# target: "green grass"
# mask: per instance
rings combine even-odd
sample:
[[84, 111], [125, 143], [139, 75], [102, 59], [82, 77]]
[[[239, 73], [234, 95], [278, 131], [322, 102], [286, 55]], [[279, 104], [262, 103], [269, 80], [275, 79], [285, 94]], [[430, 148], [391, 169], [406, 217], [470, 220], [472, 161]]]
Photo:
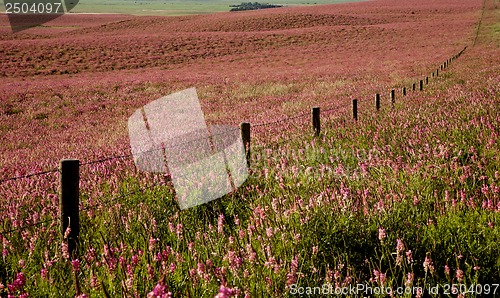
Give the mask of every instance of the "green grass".
[[[190, 272], [202, 262], [212, 260], [214, 268], [226, 268], [225, 278], [231, 287], [236, 287], [257, 297], [289, 297], [291, 275], [295, 286], [314, 287], [329, 283], [348, 284], [365, 283], [373, 287], [381, 284], [374, 278], [374, 271], [386, 274], [385, 286], [404, 286], [409, 274], [414, 274], [413, 286], [427, 287], [454, 283], [468, 285], [498, 283], [500, 268], [500, 230], [497, 225], [500, 220], [500, 213], [480, 207], [487, 195], [481, 194], [482, 176], [487, 177], [488, 186], [498, 185], [500, 179], [495, 173], [500, 167], [499, 146], [488, 146], [487, 140], [495, 134], [495, 127], [488, 125], [500, 119], [498, 110], [490, 109], [498, 99], [483, 96], [481, 84], [469, 83], [470, 93], [453, 92], [464, 76], [450, 71], [445, 90], [437, 80], [429, 88], [440, 100], [432, 99], [425, 92], [397, 104], [395, 109], [385, 108], [378, 113], [365, 112], [357, 125], [345, 118], [323, 121], [323, 135], [317, 138], [299, 128], [286, 131], [279, 143], [254, 143], [253, 174], [237, 192], [203, 205], [180, 211], [169, 187], [165, 187], [161, 176], [151, 188], [106, 204], [91, 214], [84, 212], [81, 218], [81, 271], [73, 277], [70, 262], [58, 262], [48, 269], [53, 283], [41, 278], [39, 272], [46, 249], [57, 256], [60, 249], [57, 241], [43, 248], [50, 235], [41, 234], [33, 254], [21, 250], [7, 256], [0, 264], [0, 282], [7, 283], [18, 268], [18, 259], [24, 259], [29, 265], [24, 273], [33, 277], [38, 286], [29, 287], [31, 296], [56, 297], [68, 289], [72, 295], [75, 291], [74, 280], [78, 279], [82, 291], [92, 296], [102, 296], [105, 290], [112, 296], [132, 295], [133, 291], [148, 293], [161, 279], [177, 297], [214, 297], [221, 284], [216, 269], [209, 269], [209, 278], [190, 277]], [[132, 269], [131, 291], [125, 284], [131, 276], [118, 260], [115, 269], [107, 268], [120, 258], [128, 265], [135, 255], [139, 256]], [[140, 181], [131, 177], [121, 184], [121, 193], [140, 189]], [[243, 263], [240, 268], [228, 269], [233, 265], [228, 259], [229, 251], [243, 256]], [[177, 257], [169, 253], [165, 264], [155, 260], [155, 256], [171, 250], [178, 253]], [[450, 152], [448, 157], [432, 151], [441, 146]], [[23, 241], [19, 238], [11, 238], [12, 246], [22, 247]], [[408, 140], [415, 142], [416, 153], [409, 153]], [[482, 117], [485, 124], [478, 127], [470, 123]], [[182, 238], [171, 230], [182, 224]], [[264, 265], [274, 260], [280, 264], [278, 269]], [[363, 173], [360, 163], [374, 163]], [[115, 255], [109, 255], [103, 247], [116, 248]], [[427, 271], [422, 264], [427, 257], [432, 262]], [[469, 97], [481, 95], [485, 98], [470, 103]], [[104, 185], [101, 200], [106, 201], [108, 189]], [[386, 238], [379, 239], [380, 227], [386, 230]], [[398, 252], [395, 247], [399, 239], [405, 248]], [[458, 280], [456, 270], [463, 270], [464, 279]], [[225, 221], [218, 232], [218, 220], [222, 215]], [[247, 251], [251, 250], [256, 254], [253, 262]], [[461, 179], [468, 168], [472, 176]], [[100, 286], [91, 286], [94, 277]], [[82, 194], [82, 201], [86, 203], [89, 198]], [[169, 271], [171, 264], [177, 265], [174, 271]], [[291, 261], [298, 257], [297, 268]], [[450, 268], [451, 274], [446, 274], [445, 265]], [[415, 133], [414, 129], [423, 129], [423, 133]], [[159, 239], [152, 247], [151, 239]], [[445, 126], [436, 125], [444, 120]], [[411, 260], [406, 256], [411, 250]], [[336, 171], [341, 164], [343, 171]]]

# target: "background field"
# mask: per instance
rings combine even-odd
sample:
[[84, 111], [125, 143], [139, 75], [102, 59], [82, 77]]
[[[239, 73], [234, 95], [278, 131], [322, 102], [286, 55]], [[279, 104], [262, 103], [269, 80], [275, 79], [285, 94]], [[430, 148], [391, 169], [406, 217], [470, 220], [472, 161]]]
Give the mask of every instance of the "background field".
[[[342, 287], [362, 283], [372, 286], [415, 286], [461, 284], [467, 286], [499, 283], [500, 272], [500, 142], [500, 68], [499, 2], [474, 0], [380, 0], [364, 2], [234, 13], [174, 17], [117, 15], [66, 15], [40, 27], [12, 34], [5, 16], [0, 15], [0, 231], [2, 254], [0, 261], [0, 294], [58, 297], [85, 294], [91, 297], [142, 297], [171, 291], [175, 297], [213, 297], [219, 293], [241, 297], [288, 297], [293, 285]], [[168, 175], [138, 172], [129, 154], [127, 119], [136, 109], [160, 97], [190, 87], [196, 87], [208, 123], [236, 126], [244, 120], [252, 124], [252, 156], [249, 180], [237, 191], [211, 203], [180, 212]], [[69, 256], [59, 229], [58, 190], [58, 161], [70, 157], [82, 160], [80, 204], [81, 235], [78, 255]], [[322, 134], [317, 138], [311, 132], [310, 107], [321, 106]], [[464, 53], [436, 76], [431, 76], [442, 64], [468, 46]], [[359, 121], [352, 120], [350, 105], [353, 98], [359, 99]], [[429, 76], [423, 91], [411, 91], [411, 85]], [[373, 100], [376, 92], [382, 95], [382, 109], [376, 113]], [[389, 92], [396, 89], [396, 105], [390, 105]], [[14, 178], [46, 170], [50, 172], [26, 178]]]
[[[230, 10], [230, 5], [242, 3], [234, 0], [208, 0], [204, 1], [188, 0], [168, 1], [154, 0], [150, 1], [138, 0], [122, 0], [124, 1], [114, 0], [101, 1], [93, 0], [81, 0], [77, 6], [72, 11], [72, 13], [117, 13], [139, 15], [182, 15], [203, 14], [219, 12], [226, 12]], [[302, 0], [289, 0], [285, 1], [281, 1], [271, 4], [280, 4], [286, 6], [329, 4], [348, 2], [356, 2], [362, 0], [319, 0], [310, 2]], [[0, 11], [5, 11], [2, 1]]]

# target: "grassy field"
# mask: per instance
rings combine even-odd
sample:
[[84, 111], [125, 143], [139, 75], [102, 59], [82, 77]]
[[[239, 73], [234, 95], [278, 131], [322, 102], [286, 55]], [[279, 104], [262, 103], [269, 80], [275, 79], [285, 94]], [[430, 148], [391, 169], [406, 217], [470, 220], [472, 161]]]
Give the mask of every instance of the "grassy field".
[[[347, 292], [346, 297], [386, 297], [387, 288], [404, 290], [397, 297], [471, 297], [500, 294], [500, 226], [500, 78], [498, 21], [500, 13], [499, 1], [459, 0], [380, 0], [354, 4], [287, 8], [281, 10], [175, 17], [101, 16], [64, 16], [41, 28], [34, 28], [15, 34], [0, 28], [0, 180], [55, 168], [61, 158], [73, 157], [88, 162], [113, 155], [117, 157], [81, 166], [80, 214], [81, 230], [78, 253], [70, 257], [59, 227], [58, 192], [58, 172], [16, 180], [0, 181], [0, 245], [0, 295], [26, 297], [160, 297], [276, 297], [302, 297], [325, 288], [333, 293], [361, 285], [365, 291]], [[209, 124], [237, 126], [242, 120], [252, 123], [252, 155], [249, 179], [237, 191], [211, 203], [180, 211], [168, 175], [140, 172], [126, 155], [130, 153], [126, 119], [138, 108], [162, 96], [194, 86]], [[313, 136], [309, 112], [312, 106], [321, 106], [321, 136]], [[436, 68], [467, 46], [465, 53], [436, 75]], [[352, 99], [359, 99], [359, 121], [352, 120], [350, 104]], [[429, 76], [423, 91], [411, 91], [411, 85]], [[382, 94], [382, 109], [377, 112], [374, 107], [375, 92]], [[396, 89], [396, 102], [392, 108], [388, 92]], [[303, 113], [303, 117], [268, 123]], [[409, 93], [403, 97], [401, 88], [406, 87]]]
[[[138, 15], [160, 15], [173, 16], [199, 14], [206, 14], [218, 12], [226, 12], [230, 10], [230, 5], [238, 4], [242, 3], [234, 0], [219, 0], [201, 1], [197, 0], [177, 1], [169, 1], [153, 0], [149, 1], [139, 0], [108, 0], [104, 1], [92, 0], [81, 0], [75, 8], [70, 12], [75, 13], [114, 13]], [[349, 2], [355, 2], [363, 0], [318, 0], [309, 2], [302, 0], [288, 0], [276, 2], [272, 4], [279, 4], [287, 6], [331, 4]], [[4, 11], [4, 7], [2, 4], [0, 11]]]

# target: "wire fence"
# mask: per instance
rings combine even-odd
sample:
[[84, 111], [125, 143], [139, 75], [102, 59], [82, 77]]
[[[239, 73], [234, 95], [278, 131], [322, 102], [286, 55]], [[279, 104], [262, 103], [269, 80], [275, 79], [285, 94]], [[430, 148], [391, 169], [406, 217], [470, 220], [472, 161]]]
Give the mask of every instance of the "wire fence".
[[[135, 155], [149, 153], [157, 151], [162, 151], [169, 149], [184, 147], [189, 144], [197, 141], [206, 140], [206, 136], [197, 138], [167, 146], [163, 145], [159, 147], [135, 153], [110, 156], [84, 162], [79, 165], [84, 166], [89, 166], [115, 160], [131, 158]], [[149, 186], [147, 187], [140, 187], [136, 189], [110, 198], [104, 201], [101, 201], [92, 206], [78, 206], [79, 211], [89, 211], [97, 208], [101, 206], [106, 206], [117, 201], [139, 193], [144, 193], [147, 189], [151, 189], [155, 186]], [[252, 125], [255, 128], [271, 126], [276, 126], [283, 123], [290, 122], [294, 124], [292, 121], [311, 115], [311, 112], [305, 112], [296, 115], [272, 121], [263, 122]], [[19, 227], [11, 228], [0, 232], [0, 236], [5, 236], [18, 231], [23, 230], [48, 223], [53, 223], [60, 220], [59, 218], [51, 218], [23, 225]], [[0, 184], [7, 182], [47, 175], [53, 173], [61, 173], [59, 168], [33, 173], [8, 178], [0, 179]], [[333, 111], [340, 111], [352, 105], [351, 101], [343, 104], [336, 104], [325, 107], [321, 112], [326, 113]], [[464, 47], [458, 54], [447, 60], [432, 74], [438, 76], [439, 69], [443, 70], [448, 66], [450, 62], [460, 57], [468, 47]], [[233, 128], [219, 133], [212, 134], [208, 137], [213, 137], [225, 135], [238, 131], [241, 128]], [[367, 98], [359, 100], [359, 102], [368, 102]], [[420, 81], [420, 90], [422, 90], [422, 81]], [[394, 96], [394, 89], [390, 95]], [[394, 97], [392, 97], [392, 104], [394, 104]], [[2, 212], [7, 209], [1, 208]], [[428, 84], [428, 76], [426, 80]]]
[[472, 46], [473, 47], [477, 46], [476, 45], [479, 34], [479, 33], [482, 23], [483, 20], [486, 7], [486, 0], [483, 0], [482, 8], [481, 10], [481, 14], [477, 27], [474, 39]]
[[30, 228], [42, 225], [46, 223], [52, 223], [56, 221], [58, 219], [53, 218], [51, 219], [44, 220], [42, 221], [38, 221], [34, 223], [28, 224], [23, 225], [19, 227], [9, 229], [5, 231], [0, 232], [0, 234], [3, 238], [4, 237], [7, 235], [9, 235], [15, 232], [21, 231]]
[[33, 173], [17, 176], [8, 178], [0, 179], [0, 184], [10, 181], [12, 181], [29, 178], [39, 176], [41, 176], [53, 173], [59, 172], [59, 168], [58, 170], [57, 168], [55, 169], [44, 171]]
[[[89, 211], [108, 206], [111, 204], [136, 194], [143, 193], [148, 190], [154, 189], [154, 184], [149, 186], [144, 186], [112, 197], [103, 201], [99, 201], [95, 204], [91, 206], [86, 206], [82, 203], [79, 207], [79, 211]], [[36, 221], [32, 223], [28, 223], [14, 228], [10, 228], [0, 231], [0, 236], [3, 237], [12, 233], [28, 229], [34, 227], [49, 223], [53, 223], [55, 222], [59, 223], [60, 219], [59, 217], [51, 217], [53, 218]]]
[[[310, 115], [310, 112], [305, 112], [300, 114], [272, 121], [258, 123], [251, 126], [255, 128], [278, 124], [301, 118]], [[0, 179], [0, 184], [10, 181], [12, 181], [50, 174], [51, 173], [59, 172], [59, 169], [54, 169], [12, 177]], [[117, 155], [105, 157], [81, 163], [82, 166], [98, 164], [113, 160], [130, 158], [134, 156], [134, 154], [127, 154], [123, 155]], [[160, 151], [171, 148], [177, 148], [188, 144], [194, 142], [206, 139], [206, 137], [202, 137], [168, 146], [164, 146], [160, 148], [156, 148], [136, 153], [137, 154], [152, 153], [150, 152]], [[342, 104], [337, 104], [329, 106], [321, 110], [323, 113], [337, 110], [348, 107], [352, 103], [346, 103]], [[464, 52], [467, 47], [466, 47], [456, 55], [449, 59], [441, 65], [441, 69], [443, 69], [443, 65], [447, 66], [450, 61], [457, 58]], [[225, 131], [220, 133], [212, 134], [211, 137], [228, 134], [231, 132], [238, 130], [238, 128]], [[357, 100], [363, 103], [369, 101], [365, 98]]]

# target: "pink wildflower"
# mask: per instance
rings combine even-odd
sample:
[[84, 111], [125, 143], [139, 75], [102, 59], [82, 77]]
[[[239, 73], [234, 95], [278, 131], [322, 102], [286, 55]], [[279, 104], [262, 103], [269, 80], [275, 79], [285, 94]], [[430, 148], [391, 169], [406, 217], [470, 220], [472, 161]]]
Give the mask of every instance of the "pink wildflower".
[[413, 261], [412, 255], [412, 251], [410, 250], [409, 249], [406, 253], [407, 260], [408, 264], [411, 264]]
[[219, 234], [222, 234], [223, 232], [224, 219], [224, 215], [222, 214], [220, 214], [218, 220], [218, 226], [217, 230]]
[[408, 273], [407, 278], [405, 284], [408, 287], [412, 285], [414, 280], [414, 273]]
[[401, 252], [404, 251], [404, 247], [405, 249], [403, 241], [399, 239], [397, 239], [396, 242], [397, 242], [396, 246], [396, 250], [397, 252]]
[[432, 260], [427, 256], [426, 256], [423, 264], [424, 270], [427, 273], [429, 270], [431, 274], [432, 273], [434, 272], [434, 268]]
[[43, 280], [45, 280], [47, 278], [48, 270], [46, 268], [42, 268], [40, 273]]
[[70, 257], [68, 248], [68, 244], [63, 242], [61, 245], [62, 255], [64, 259], [69, 259]]
[[230, 288], [225, 287], [224, 285], [221, 285], [219, 292], [214, 298], [225, 298], [232, 297], [234, 294], [232, 289]]
[[381, 242], [383, 242], [387, 235], [386, 234], [386, 230], [384, 228], [380, 227], [379, 230], [378, 237]]
[[74, 272], [78, 272], [80, 269], [80, 261], [77, 259], [71, 261], [73, 269]]
[[160, 282], [154, 287], [152, 291], [147, 294], [147, 297], [150, 298], [170, 298], [172, 297], [172, 293], [168, 291], [165, 285], [164, 285]]

